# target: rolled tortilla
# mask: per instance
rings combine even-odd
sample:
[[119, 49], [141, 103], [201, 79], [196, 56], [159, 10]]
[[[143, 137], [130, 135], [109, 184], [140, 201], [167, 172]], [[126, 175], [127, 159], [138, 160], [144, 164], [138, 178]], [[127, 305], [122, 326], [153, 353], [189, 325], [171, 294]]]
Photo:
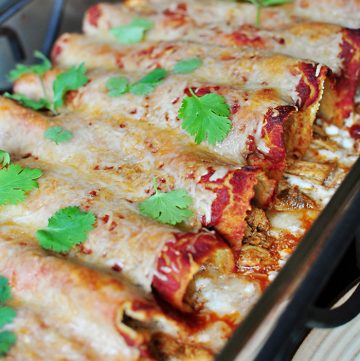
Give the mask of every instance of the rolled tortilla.
[[[229, 159], [239, 166], [250, 165], [256, 165], [260, 167], [271, 177], [280, 179], [286, 166], [286, 158], [303, 153], [312, 140], [312, 123], [310, 117], [305, 121], [295, 106], [290, 105], [280, 98], [275, 89], [263, 89], [245, 90], [226, 85], [214, 85], [192, 80], [191, 76], [177, 75], [170, 75], [156, 87], [153, 92], [145, 96], [135, 95], [128, 93], [115, 97], [109, 96], [106, 84], [109, 79], [119, 76], [119, 72], [97, 71], [88, 72], [89, 81], [84, 87], [72, 92], [67, 96], [66, 107], [76, 111], [84, 111], [93, 115], [102, 114], [121, 116], [151, 123], [162, 128], [172, 128], [181, 133], [189, 136], [189, 140], [193, 142], [193, 138], [182, 127], [182, 123], [178, 115], [182, 102], [187, 96], [191, 96], [190, 89], [198, 96], [203, 96], [210, 93], [218, 94], [224, 97], [231, 110], [230, 119], [232, 123], [232, 129], [223, 142], [213, 145], [206, 144], [210, 151]], [[14, 91], [37, 100], [46, 96], [51, 100], [53, 96], [53, 82], [60, 69], [53, 69], [44, 75], [42, 79], [35, 74], [27, 74], [15, 82]], [[141, 74], [121, 72], [132, 83], [141, 78]]]
[[52, 54], [53, 61], [61, 67], [67, 67], [84, 63], [88, 69], [99, 68], [135, 72], [141, 71], [147, 72], [156, 67], [163, 67], [170, 72], [178, 61], [196, 57], [202, 60], [202, 65], [192, 73], [192, 78], [204, 82], [212, 82], [218, 85], [224, 84], [240, 86], [248, 88], [272, 88], [276, 90], [281, 98], [298, 108], [302, 115], [304, 124], [308, 121], [313, 122], [319, 107], [327, 68], [310, 61], [305, 61], [282, 55], [256, 49], [215, 46], [207, 44], [183, 41], [168, 42], [142, 43], [131, 46], [126, 46], [92, 37], [75, 34], [64, 34], [55, 43]]
[[[132, 121], [121, 117], [91, 116], [76, 112], [48, 118], [41, 114], [22, 107], [9, 99], [0, 98], [0, 147], [13, 153], [25, 156], [30, 154], [45, 161], [71, 166], [83, 173], [106, 184], [112, 184], [120, 197], [133, 202], [146, 200], [154, 191], [152, 184], [154, 177], [158, 178], [160, 190], [165, 191], [176, 189], [185, 189], [193, 199], [192, 209], [195, 215], [186, 224], [193, 230], [199, 229], [202, 225], [215, 228], [236, 249], [241, 248], [241, 240], [244, 234], [246, 213], [251, 207], [251, 201], [255, 194], [258, 177], [263, 189], [257, 198], [264, 204], [270, 202], [274, 189], [275, 183], [262, 175], [257, 166], [239, 168], [212, 155], [205, 149], [188, 143], [188, 138], [175, 135], [173, 130], [160, 129], [146, 123]], [[58, 144], [44, 138], [44, 131], [54, 125], [62, 126], [74, 134], [70, 142]]]
[[[17, 237], [20, 233], [8, 235], [2, 233], [0, 245], [0, 273], [9, 279], [13, 296], [18, 302], [46, 315], [47, 320], [55, 323], [75, 339], [79, 338], [89, 344], [94, 351], [112, 360], [126, 360], [151, 359], [147, 345], [147, 336], [127, 326], [122, 320], [127, 311], [132, 317], [141, 321], [156, 311], [156, 307], [149, 304], [117, 281], [87, 268], [80, 267], [76, 265], [54, 257], [48, 256], [36, 246], [29, 244], [25, 238]], [[148, 310], [137, 311], [137, 302], [148, 306]]]
[[[323, 116], [340, 125], [350, 114], [354, 109], [354, 99], [360, 79], [360, 29], [348, 29], [332, 24], [306, 22], [299, 19], [295, 19], [266, 28], [257, 28], [250, 20], [240, 23], [235, 20], [226, 23], [211, 23], [199, 24], [196, 20], [196, 14], [186, 10], [186, 16], [178, 17], [157, 10], [157, 5], [152, 6], [153, 13], [146, 11], [142, 13], [141, 7], [130, 8], [125, 5], [106, 5], [98, 9], [100, 14], [97, 23], [89, 23], [89, 18], [85, 16], [84, 29], [87, 34], [96, 35], [103, 39], [111, 39], [116, 41], [109, 31], [113, 27], [127, 24], [134, 17], [144, 16], [154, 21], [154, 27], [146, 33], [146, 39], [150, 41], [168, 40], [166, 41], [185, 40], [211, 44], [264, 49], [302, 59], [309, 59], [324, 64], [330, 68], [334, 75], [325, 90], [325, 96], [332, 100], [325, 99], [322, 103], [321, 111]], [[183, 10], [175, 8], [174, 13], [179, 15]]]
[[[181, 0], [173, 1], [169, 4], [166, 0], [128, 0], [124, 2], [129, 8], [145, 14], [149, 15], [161, 12], [165, 15], [178, 19], [182, 17], [189, 17], [197, 23], [202, 24], [230, 23], [240, 25], [246, 23], [256, 24], [256, 8], [251, 4], [243, 2], [221, 2], [217, 0]], [[263, 28], [270, 28], [290, 23], [298, 18], [302, 18], [325, 23], [331, 23], [354, 29], [360, 28], [360, 19], [358, 15], [360, 11], [360, 0], [297, 0], [280, 6], [271, 6], [262, 8], [260, 15], [260, 23]], [[86, 14], [88, 18], [87, 22], [94, 24], [102, 20], [101, 14], [109, 4], [105, 3], [101, 3], [91, 6]], [[120, 6], [116, 6], [111, 9], [115, 14], [120, 10]]]
[[296, 15], [312, 20], [322, 22], [333, 23], [347, 28], [358, 29], [360, 28], [360, 0], [295, 0], [295, 11]]
[[211, 232], [189, 233], [181, 232], [176, 228], [160, 224], [138, 214], [136, 205], [118, 197], [112, 190], [82, 179], [75, 169], [67, 167], [55, 167], [43, 162], [36, 161], [32, 158], [27, 158], [18, 163], [23, 167], [42, 169], [43, 175], [39, 180], [39, 189], [31, 193], [26, 201], [15, 206], [4, 206], [0, 208], [1, 223], [9, 223], [24, 227], [33, 238], [37, 230], [47, 228], [48, 219], [59, 209], [70, 206], [78, 206], [87, 211], [91, 211], [96, 217], [97, 221], [86, 242], [72, 249], [68, 256], [85, 265], [90, 264], [95, 268], [114, 274], [140, 288], [143, 293], [150, 295], [152, 287], [168, 302], [176, 308], [189, 311], [183, 301], [188, 286], [196, 273], [208, 263], [212, 267], [218, 267], [231, 273], [235, 266], [233, 252], [221, 239]]
[[58, 325], [54, 327], [47, 319], [42, 312], [38, 313], [28, 307], [23, 305], [16, 308], [16, 317], [13, 322], [5, 327], [5, 330], [15, 333], [16, 337], [16, 343], [2, 359], [6, 361], [34, 361], [45, 360], [62, 361], [66, 360], [71, 361], [96, 361], [105, 356], [109, 357], [109, 360], [114, 360], [113, 356], [106, 355], [106, 352], [98, 353], [87, 343], [77, 337], [70, 337], [63, 332]]

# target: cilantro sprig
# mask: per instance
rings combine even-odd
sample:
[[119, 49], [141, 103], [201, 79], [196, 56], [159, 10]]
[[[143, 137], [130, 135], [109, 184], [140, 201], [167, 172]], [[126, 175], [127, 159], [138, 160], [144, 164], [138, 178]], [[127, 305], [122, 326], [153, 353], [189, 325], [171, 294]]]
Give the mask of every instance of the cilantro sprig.
[[127, 25], [115, 27], [110, 30], [110, 33], [116, 38], [119, 43], [124, 44], [132, 44], [140, 42], [144, 39], [146, 31], [151, 30], [154, 26], [153, 21], [147, 19], [141, 18], [135, 18]]
[[52, 126], [47, 129], [44, 133], [44, 138], [51, 140], [58, 144], [70, 141], [73, 137], [73, 134], [69, 131], [60, 126]]
[[47, 109], [51, 109], [51, 102], [44, 98], [40, 98], [39, 100], [34, 100], [27, 97], [21, 94], [15, 93], [17, 94], [11, 94], [7, 92], [3, 94], [5, 95], [4, 96], [10, 99], [17, 101], [26, 107], [30, 108], [34, 110]]
[[11, 70], [8, 75], [8, 77], [10, 81], [14, 81], [23, 75], [29, 73], [34, 73], [40, 76], [44, 74], [47, 71], [51, 69], [52, 65], [49, 59], [42, 53], [38, 51], [35, 51], [34, 54], [35, 58], [41, 60], [41, 64], [29, 65], [17, 64], [15, 69]]
[[[0, 275], [0, 327], [1, 329], [5, 326], [13, 322], [16, 316], [16, 311], [11, 307], [5, 305], [11, 298], [11, 289], [7, 278]], [[7, 331], [0, 331], [0, 357], [1, 357], [7, 354], [12, 346], [16, 343], [16, 336], [13, 332]]]
[[53, 104], [55, 109], [57, 109], [62, 106], [63, 106], [64, 102], [64, 96], [68, 91], [72, 90], [76, 90], [87, 83], [89, 79], [86, 75], [86, 68], [83, 62], [78, 67], [74, 66], [70, 68], [64, 72], [59, 74], [56, 78], [53, 84], [54, 100]]
[[116, 97], [126, 93], [129, 91], [129, 81], [126, 77], [122, 76], [116, 76], [118, 77], [113, 77], [108, 80], [105, 85], [108, 91], [108, 95], [112, 97]]
[[11, 295], [11, 289], [7, 278], [3, 276], [0, 276], [0, 304], [3, 304], [10, 300], [12, 296]]
[[24, 95], [20, 94], [13, 94], [5, 93], [4, 96], [11, 99], [15, 100], [19, 102], [23, 105], [34, 110], [47, 109], [55, 113], [59, 107], [64, 106], [64, 97], [67, 92], [72, 90], [76, 90], [88, 82], [88, 78], [86, 75], [86, 69], [83, 63], [78, 66], [79, 67], [74, 66], [63, 72], [58, 74], [53, 84], [53, 88], [54, 98], [52, 102], [48, 99], [46, 94], [44, 94], [45, 98], [41, 98], [37, 100], [30, 99]]
[[157, 220], [161, 223], [174, 225], [180, 223], [193, 216], [193, 212], [187, 208], [192, 204], [192, 199], [184, 189], [179, 189], [169, 192], [162, 192], [157, 189], [156, 178], [154, 178], [153, 183], [155, 191], [155, 194], [143, 202], [138, 204], [141, 215]]
[[40, 169], [23, 168], [19, 165], [15, 164], [11, 164], [6, 167], [0, 170], [0, 205], [13, 204], [18, 204], [26, 199], [26, 193], [38, 187], [37, 179], [43, 174]]
[[48, 221], [48, 228], [39, 230], [36, 233], [36, 237], [42, 247], [47, 250], [51, 250], [57, 252], [69, 252], [73, 247], [86, 241], [89, 233], [93, 228], [96, 220], [95, 215], [91, 212], [86, 212], [75, 206], [72, 206], [63, 208], [56, 212]]
[[200, 58], [190, 58], [192, 59], [181, 60], [183, 61], [178, 61], [175, 65], [173, 71], [174, 74], [185, 74], [190, 73], [194, 71], [201, 66], [203, 62]]
[[105, 85], [108, 91], [108, 95], [113, 97], [120, 96], [124, 94], [129, 92], [135, 95], [147, 95], [151, 93], [167, 75], [166, 69], [161, 68], [157, 68], [152, 71], [139, 80], [132, 84], [129, 84], [129, 80], [125, 77], [121, 76], [111, 78], [107, 81]]
[[16, 312], [13, 308], [6, 306], [0, 306], [0, 328], [1, 328], [10, 323], [14, 320], [16, 316]]
[[4, 356], [8, 353], [12, 346], [14, 346], [16, 342], [16, 336], [13, 332], [7, 331], [3, 331], [1, 332], [0, 333], [0, 357]]
[[288, 3], [293, 2], [293, 0], [243, 0], [252, 4], [256, 7], [256, 25], [259, 26], [261, 25], [261, 12], [262, 8], [267, 7], [281, 5]]
[[9, 153], [5, 151], [0, 149], [0, 165], [1, 163], [3, 167], [8, 166], [6, 165], [10, 164], [11, 158], [10, 159], [10, 155]]
[[214, 93], [207, 94], [201, 97], [199, 97], [190, 89], [191, 96], [187, 96], [183, 99], [179, 113], [179, 118], [183, 120], [182, 124], [182, 128], [195, 137], [196, 145], [206, 140], [212, 145], [223, 141], [231, 130], [232, 124], [229, 118], [230, 112], [230, 107], [226, 102], [224, 97]]
[[160, 82], [162, 80], [166, 77], [167, 73], [165, 69], [161, 68], [156, 68], [156, 69], [152, 71], [138, 81], [131, 85], [129, 90], [131, 94], [140, 95], [146, 95], [152, 92], [155, 88]]

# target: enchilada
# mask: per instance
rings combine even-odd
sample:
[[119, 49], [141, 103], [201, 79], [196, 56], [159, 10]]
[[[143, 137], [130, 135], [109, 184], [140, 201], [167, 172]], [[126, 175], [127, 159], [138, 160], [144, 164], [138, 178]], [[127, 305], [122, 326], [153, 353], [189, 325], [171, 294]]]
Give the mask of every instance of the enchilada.
[[[249, 17], [244, 17], [242, 22], [236, 17], [228, 19], [226, 23], [219, 24], [212, 22], [210, 17], [198, 23], [196, 13], [191, 13], [192, 7], [188, 9], [185, 1], [184, 9], [175, 7], [170, 16], [166, 11], [156, 10], [158, 6], [147, 6], [143, 14], [140, 7], [134, 8], [123, 5], [98, 5], [98, 16], [96, 22], [89, 23], [89, 15], [84, 18], [84, 31], [88, 34], [94, 35], [102, 39], [116, 41], [116, 37], [110, 31], [129, 23], [129, 19], [144, 16], [151, 20], [154, 26], [146, 32], [146, 40], [153, 41], [165, 40], [170, 41], [183, 40], [239, 47], [249, 47], [261, 49], [265, 49], [299, 58], [308, 58], [328, 66], [334, 75], [330, 77], [327, 83], [321, 107], [321, 113], [326, 119], [330, 119], [338, 125], [343, 124], [343, 120], [348, 117], [354, 109], [354, 99], [360, 76], [360, 45], [359, 30], [343, 28], [336, 25], [323, 23], [307, 22], [297, 18], [289, 18], [287, 14], [284, 20], [262, 28], [258, 28], [251, 22]], [[239, 13], [243, 7], [247, 8], [249, 4], [233, 4], [234, 8], [240, 7]], [[204, 3], [202, 7], [206, 8], [208, 4]], [[206, 14], [205, 10], [199, 14]]]

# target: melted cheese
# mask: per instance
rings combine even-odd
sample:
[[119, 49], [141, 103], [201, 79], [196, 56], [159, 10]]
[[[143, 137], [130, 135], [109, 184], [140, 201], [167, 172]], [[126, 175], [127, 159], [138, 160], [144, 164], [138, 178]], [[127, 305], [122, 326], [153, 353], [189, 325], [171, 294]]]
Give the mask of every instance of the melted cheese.
[[196, 292], [199, 292], [200, 296], [197, 301], [205, 309], [222, 316], [227, 315], [232, 315], [238, 313], [239, 317], [243, 318], [259, 297], [261, 295], [259, 286], [255, 281], [251, 282], [245, 278], [237, 277], [233, 275], [227, 276], [223, 275], [216, 279], [204, 277], [198, 277], [195, 282], [195, 286]]
[[295, 5], [295, 13], [300, 16], [309, 19], [321, 22], [327, 22], [337, 24], [348, 28], [352, 28], [356, 29], [360, 28], [360, 19], [359, 15], [360, 11], [360, 2], [356, 0], [296, 0]]
[[[115, 361], [122, 357], [129, 360], [136, 360], [138, 356], [138, 350], [127, 345], [124, 339], [118, 332], [115, 322], [117, 314], [122, 312], [124, 301], [128, 302], [134, 297], [119, 283], [115, 283], [106, 277], [88, 269], [84, 269], [65, 261], [48, 256], [36, 247], [21, 244], [11, 241], [0, 241], [0, 273], [9, 278], [12, 285], [13, 298], [20, 300], [22, 304], [27, 306], [46, 317], [47, 322], [57, 325], [68, 337], [81, 340], [89, 344], [92, 349], [104, 358]], [[93, 289], [89, 287], [91, 281], [93, 285]], [[16, 276], [16, 281], [12, 277]]]
[[282, 233], [291, 234], [298, 237], [303, 235], [306, 229], [305, 229], [303, 221], [304, 216], [304, 212], [300, 211], [301, 212], [278, 212], [272, 213], [271, 211], [268, 215], [272, 227], [270, 233], [272, 236], [277, 237], [281, 236]]
[[[101, 72], [97, 70], [89, 73], [91, 81], [77, 93], [67, 106], [76, 111], [80, 110], [92, 114], [115, 114], [137, 120], [142, 120], [163, 128], [172, 128], [187, 136], [190, 142], [195, 141], [182, 127], [182, 121], [178, 118], [179, 111], [188, 89], [193, 88], [219, 94], [224, 97], [230, 108], [235, 110], [231, 116], [232, 128], [224, 141], [215, 145], [207, 145], [208, 149], [230, 160], [240, 166], [245, 165], [249, 154], [257, 149], [249, 149], [249, 142], [262, 153], [268, 155], [271, 151], [270, 147], [279, 145], [267, 144], [264, 138], [265, 126], [268, 122], [269, 111], [273, 117], [279, 117], [280, 113], [275, 108], [292, 105], [283, 101], [274, 90], [266, 89], [250, 90], [243, 90], [230, 85], [216, 86], [209, 83], [194, 81], [192, 76], [180, 75], [170, 75], [156, 87], [151, 94], [144, 96], [134, 95], [130, 93], [124, 94], [120, 97], [110, 97], [105, 85], [108, 80], [118, 74], [113, 72]], [[43, 86], [36, 75], [27, 75], [16, 82], [14, 90], [33, 99], [39, 99], [43, 97]], [[292, 126], [295, 133], [303, 133], [302, 139], [309, 138], [297, 113], [292, 113]], [[131, 84], [141, 78], [141, 74], [127, 73], [123, 72], [122, 75], [127, 77]], [[46, 86], [51, 89], [54, 79], [51, 72], [45, 75]], [[283, 129], [286, 134], [287, 115], [286, 113], [281, 120]], [[300, 146], [295, 139], [290, 142], [292, 149]]]
[[[265, 28], [257, 31], [256, 28], [246, 28], [242, 30], [246, 39], [250, 39], [244, 45], [257, 47], [255, 39], [260, 39], [261, 43], [260, 48], [267, 48], [284, 54], [306, 59], [311, 59], [330, 67], [335, 73], [339, 74], [342, 64], [340, 56], [342, 37], [341, 28], [327, 24], [319, 25], [305, 22], [291, 22], [286, 12], [279, 24], [273, 23], [269, 30]], [[154, 21], [155, 27], [147, 33], [147, 39], [151, 41], [171, 41], [180, 39], [191, 41], [204, 41], [210, 44], [231, 45], [231, 33], [242, 32], [238, 25], [249, 24], [253, 15], [247, 18], [243, 15], [242, 21], [238, 23], [238, 17], [230, 19], [227, 23], [215, 23], [211, 21], [202, 23], [197, 21], [199, 12], [191, 13], [196, 9], [187, 9], [190, 17], [183, 17], [179, 23], [169, 21], [166, 15], [156, 5], [151, 8], [153, 15], [148, 17]], [[110, 40], [114, 40], [108, 29], [127, 23], [128, 19], [139, 13], [123, 5], [108, 5], [101, 8], [101, 16], [97, 26], [92, 26], [85, 17], [84, 31], [89, 34]], [[248, 10], [249, 5], [241, 7]], [[201, 7], [206, 9], [208, 5]], [[282, 38], [284, 41], [277, 40]]]
[[[159, 65], [170, 71], [178, 60], [196, 57], [203, 59], [203, 65], [192, 73], [193, 78], [208, 83], [210, 78], [213, 84], [236, 84], [256, 89], [269, 88], [276, 89], [281, 97], [295, 105], [299, 99], [297, 88], [301, 76], [301, 66], [310, 62], [301, 62], [291, 57], [257, 49], [241, 48], [237, 49], [211, 45], [213, 41], [206, 44], [195, 42], [178, 41], [174, 42], [149, 42], [129, 47], [83, 35], [73, 34], [66, 34], [58, 39], [57, 44], [62, 50], [55, 60], [60, 67], [69, 67], [83, 61], [88, 69], [95, 69], [99, 67], [109, 70], [114, 70], [118, 69], [117, 61], [121, 60], [121, 66], [124, 71], [135, 72], [142, 71], [147, 72], [152, 68]], [[149, 57], [148, 51], [158, 56]]]
[[97, 361], [102, 355], [96, 352], [90, 345], [86, 343], [77, 336], [73, 338], [69, 338], [58, 325], [54, 328], [44, 316], [33, 311], [26, 307], [22, 307], [17, 310], [16, 317], [13, 322], [5, 327], [5, 330], [14, 332], [17, 336], [17, 341], [15, 345], [6, 356], [1, 358], [6, 361], [33, 361], [46, 360], [61, 361], [65, 360], [74, 361]]
[[[65, 68], [85, 61], [91, 81], [76, 93], [69, 94], [68, 107], [60, 110], [60, 116], [48, 117], [23, 109], [4, 99], [0, 98], [0, 148], [10, 151], [13, 157], [25, 166], [39, 166], [44, 172], [39, 189], [31, 192], [26, 202], [1, 208], [0, 272], [13, 279], [15, 302], [22, 305], [15, 323], [7, 327], [20, 334], [19, 342], [8, 356], [10, 360], [53, 359], [48, 348], [60, 358], [72, 360], [136, 360], [143, 357], [135, 344], [150, 339], [169, 360], [209, 359], [220, 350], [233, 331], [233, 327], [243, 319], [262, 293], [259, 282], [237, 273], [207, 272], [207, 267], [221, 267], [213, 259], [209, 264], [198, 264], [189, 256], [190, 268], [201, 267], [192, 284], [192, 302], [201, 317], [215, 319], [189, 334], [188, 321], [170, 319], [158, 309], [151, 295], [152, 280], [156, 277], [167, 283], [172, 275], [180, 273], [180, 265], [173, 263], [157, 268], [159, 254], [176, 242], [175, 236], [179, 229], [158, 224], [140, 216], [135, 202], [146, 199], [152, 191], [152, 178], [157, 177], [161, 191], [184, 187], [194, 200], [192, 208], [196, 216], [183, 226], [198, 231], [204, 218], [208, 224], [212, 219], [212, 207], [217, 192], [201, 184], [201, 179], [212, 170], [210, 182], [221, 180], [238, 165], [246, 163], [250, 135], [261, 153], [269, 155], [271, 150], [263, 135], [267, 111], [283, 105], [299, 106], [301, 100], [299, 89], [312, 78], [304, 75], [304, 68], [316, 68], [312, 75], [320, 81], [313, 90], [318, 94], [312, 105], [297, 112], [291, 120], [297, 125], [289, 136], [292, 142], [301, 133], [306, 148], [311, 139], [309, 132], [319, 106], [325, 73], [324, 66], [297, 58], [307, 58], [328, 65], [337, 76], [348, 69], [342, 59], [343, 29], [332, 25], [308, 23], [292, 18], [293, 12], [302, 12], [301, 3], [262, 10], [263, 27], [239, 26], [255, 19], [255, 7], [249, 4], [220, 3], [212, 0], [186, 1], [188, 16], [170, 20], [166, 14], [182, 12], [179, 2], [171, 5], [162, 0], [149, 0], [140, 8], [130, 6], [143, 0], [128, 0], [127, 5], [96, 4], [99, 15], [94, 24], [89, 12], [84, 21], [84, 30], [89, 36], [66, 34], [58, 40], [54, 53], [54, 62]], [[316, 164], [338, 161], [340, 167], [327, 172], [326, 166], [303, 173], [289, 173], [283, 181], [314, 199], [320, 208], [325, 206], [356, 157], [358, 143], [349, 138], [347, 129], [319, 122], [329, 139], [315, 139], [305, 157]], [[232, 130], [224, 142], [215, 146], [195, 146], [182, 129], [177, 114], [186, 88], [210, 86], [218, 85], [216, 89], [237, 112], [232, 113]], [[318, 210], [297, 209], [280, 212], [269, 209], [271, 247], [279, 254], [272, 260], [270, 273], [262, 264], [269, 252], [266, 238], [247, 239], [243, 249], [255, 253], [247, 270], [251, 276], [274, 279], [317, 214]], [[58, 209], [69, 205], [79, 205], [97, 214], [96, 226], [82, 246], [73, 249], [67, 257], [55, 258], [42, 251], [32, 236], [37, 229], [46, 227], [48, 218]], [[108, 96], [105, 84], [112, 75], [126, 75], [132, 83], [155, 67], [163, 67], [170, 71], [179, 60], [200, 57], [204, 64], [190, 75], [170, 75], [147, 98], [128, 94], [118, 98]], [[154, 21], [154, 28], [146, 33], [147, 41], [127, 47], [117, 44], [108, 30], [112, 27], [122, 25], [143, 12]], [[16, 82], [15, 90], [34, 99], [52, 95], [52, 84], [59, 69], [44, 74], [44, 84], [30, 74]], [[70, 143], [56, 145], [42, 136], [49, 124], [64, 126], [75, 135]], [[238, 35], [248, 37], [246, 45], [265, 49], [234, 48], [234, 37]], [[162, 349], [156, 335], [160, 333], [168, 337], [167, 348]], [[138, 302], [146, 302], [144, 296], [151, 301], [144, 310], [131, 307]], [[130, 327], [122, 321], [124, 314], [135, 321], [136, 327]], [[344, 121], [347, 128], [359, 119], [353, 116]], [[171, 337], [179, 347], [171, 351]], [[123, 331], [133, 342], [128, 343]], [[41, 348], [41, 341], [50, 344]], [[349, 14], [348, 25], [354, 21]], [[112, 273], [112, 278], [102, 273]]]

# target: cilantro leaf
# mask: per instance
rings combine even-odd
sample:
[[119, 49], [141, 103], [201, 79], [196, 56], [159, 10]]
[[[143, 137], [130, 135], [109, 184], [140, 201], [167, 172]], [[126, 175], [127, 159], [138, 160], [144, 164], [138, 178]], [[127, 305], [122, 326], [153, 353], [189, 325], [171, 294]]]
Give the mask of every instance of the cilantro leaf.
[[108, 80], [105, 85], [108, 91], [108, 95], [112, 97], [116, 97], [128, 92], [129, 88], [129, 82], [127, 78], [123, 76], [119, 76], [117, 77], [113, 77]]
[[49, 127], [44, 133], [45, 138], [53, 141], [57, 144], [69, 141], [73, 138], [73, 134], [69, 131], [60, 126], [51, 126], [53, 127]]
[[135, 95], [147, 95], [151, 93], [155, 89], [155, 85], [154, 84], [144, 83], [137, 83], [130, 86], [130, 92]]
[[156, 68], [141, 79], [137, 82], [140, 83], [157, 83], [166, 77], [167, 73], [165, 69], [161, 68]]
[[88, 234], [93, 228], [96, 218], [92, 212], [86, 212], [75, 206], [62, 208], [53, 215], [48, 221], [48, 228], [36, 231], [36, 237], [43, 248], [57, 252], [67, 252], [71, 250], [73, 246], [84, 242], [87, 240]]
[[[5, 355], [16, 342], [16, 337], [14, 333], [8, 331], [0, 332], [0, 357]], [[0, 327], [3, 327], [8, 324], [12, 322], [16, 316], [16, 312], [13, 308], [1, 305], [0, 306]], [[9, 283], [7, 277], [0, 276], [0, 304], [3, 304], [11, 299], [11, 291]]]
[[52, 68], [52, 65], [50, 61], [45, 55], [38, 51], [35, 51], [34, 56], [42, 61], [42, 63], [41, 64], [29, 65], [29, 66], [21, 64], [17, 64], [15, 69], [11, 70], [8, 75], [9, 81], [13, 81], [17, 79], [23, 75], [29, 73], [34, 73], [40, 76], [44, 74], [44, 73]]
[[19, 94], [10, 94], [6, 92], [3, 95], [8, 98], [12, 99], [19, 102], [26, 107], [36, 110], [43, 109], [48, 108], [46, 109], [51, 109], [50, 103], [49, 101], [43, 98], [36, 100], [31, 99], [23, 95]]
[[207, 94], [201, 97], [196, 96], [191, 89], [192, 96], [188, 96], [183, 99], [181, 107], [179, 111], [179, 118], [183, 120], [182, 128], [195, 137], [195, 142], [199, 144], [207, 139], [209, 144], [215, 144], [224, 140], [229, 132], [232, 126], [231, 122], [229, 118], [230, 113], [230, 109], [223, 96], [213, 93]]
[[112, 33], [119, 43], [126, 44], [132, 44], [137, 43], [143, 40], [145, 35], [145, 32], [153, 28], [154, 24], [151, 20], [146, 19], [142, 18], [135, 18], [127, 25], [112, 28], [109, 33]]
[[7, 331], [4, 331], [0, 332], [0, 357], [6, 355], [9, 351], [12, 346], [16, 343], [16, 336], [13, 332]]
[[162, 80], [166, 77], [167, 73], [165, 69], [161, 68], [157, 68], [145, 76], [141, 79], [130, 86], [130, 91], [132, 94], [139, 95], [146, 95], [152, 92], [159, 83]]
[[11, 204], [18, 204], [26, 199], [26, 192], [30, 191], [33, 189], [38, 188], [38, 182], [36, 181], [42, 174], [41, 170], [39, 169], [22, 168], [20, 165], [15, 164], [11, 164], [6, 168], [0, 169], [0, 205]]
[[53, 84], [54, 100], [53, 104], [55, 109], [56, 109], [64, 105], [63, 99], [67, 91], [76, 90], [87, 83], [88, 79], [86, 75], [86, 68], [83, 62], [78, 67], [74, 66], [65, 71], [57, 76]]
[[4, 166], [8, 166], [6, 165], [10, 164], [11, 158], [10, 160], [10, 155], [9, 153], [5, 151], [0, 149], [0, 163]]
[[16, 312], [13, 308], [6, 306], [0, 306], [0, 327], [2, 327], [12, 322], [16, 316]]
[[281, 5], [288, 3], [293, 2], [293, 0], [243, 0], [252, 4], [256, 7], [256, 25], [259, 26], [261, 25], [261, 9], [264, 7], [274, 6]]
[[155, 194], [143, 202], [139, 203], [139, 209], [141, 214], [145, 216], [156, 220], [162, 223], [174, 225], [183, 221], [192, 216], [193, 216], [193, 212], [187, 208], [192, 204], [192, 199], [184, 189], [180, 189], [169, 192], [159, 192], [156, 185], [156, 177], [154, 183]]
[[175, 66], [174, 65], [173, 73], [178, 74], [183, 74], [190, 73], [194, 71], [202, 65], [202, 60], [198, 58], [190, 58], [192, 59], [184, 60], [177, 62]]
[[2, 276], [0, 276], [0, 303], [4, 303], [11, 299], [11, 290], [8, 279], [6, 277]]

